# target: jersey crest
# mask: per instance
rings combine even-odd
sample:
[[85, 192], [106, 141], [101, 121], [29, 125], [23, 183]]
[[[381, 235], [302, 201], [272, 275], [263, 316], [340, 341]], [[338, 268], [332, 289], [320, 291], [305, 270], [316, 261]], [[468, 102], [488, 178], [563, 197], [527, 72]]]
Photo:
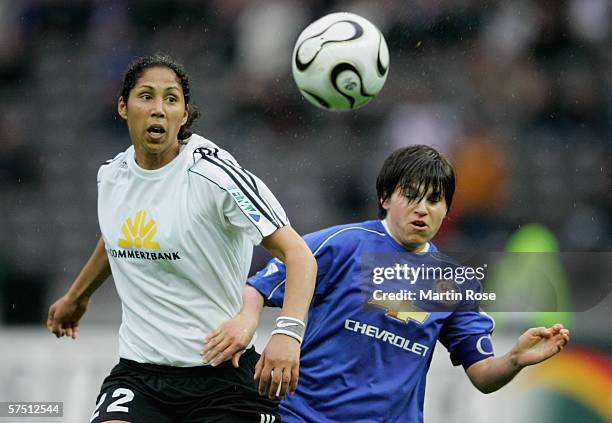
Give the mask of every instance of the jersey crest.
[[367, 303], [374, 306], [388, 310], [387, 311], [386, 315], [397, 320], [403, 321], [405, 323], [412, 321], [423, 324], [429, 316], [431, 314], [424, 311], [415, 306], [412, 302], [408, 302], [396, 300], [395, 301], [389, 300], [380, 300], [370, 299]]

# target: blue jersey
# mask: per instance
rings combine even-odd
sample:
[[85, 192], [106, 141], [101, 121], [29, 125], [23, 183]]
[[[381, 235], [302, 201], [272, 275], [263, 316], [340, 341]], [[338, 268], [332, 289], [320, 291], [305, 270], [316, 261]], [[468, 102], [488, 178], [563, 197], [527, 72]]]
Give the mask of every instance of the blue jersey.
[[[426, 376], [437, 339], [448, 349], [452, 363], [466, 367], [493, 354], [490, 335], [494, 328], [494, 321], [484, 313], [472, 312], [392, 313], [381, 307], [364, 307], [360, 262], [365, 253], [399, 253], [407, 251], [387, 233], [381, 221], [377, 220], [333, 227], [303, 236], [318, 262], [317, 280], [301, 351], [300, 378], [296, 393], [281, 401], [280, 412], [284, 422], [422, 422]], [[247, 281], [266, 298], [266, 305], [282, 307], [284, 293], [285, 265], [274, 258], [266, 267]], [[435, 251], [435, 247], [429, 244], [430, 251]]]

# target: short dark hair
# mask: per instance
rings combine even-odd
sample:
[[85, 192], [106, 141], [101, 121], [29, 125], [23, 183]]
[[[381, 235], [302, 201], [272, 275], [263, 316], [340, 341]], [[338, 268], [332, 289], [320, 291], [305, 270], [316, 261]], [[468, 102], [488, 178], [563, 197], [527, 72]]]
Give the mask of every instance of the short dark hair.
[[182, 65], [166, 54], [158, 52], [153, 55], [135, 58], [128, 67], [124, 75], [120, 95], [126, 103], [130, 93], [146, 69], [156, 67], [165, 67], [173, 71], [179, 80], [182, 88], [186, 106], [188, 111], [188, 118], [186, 122], [179, 130], [178, 137], [180, 141], [187, 139], [192, 135], [191, 126], [200, 115], [199, 110], [193, 105], [189, 105], [191, 97], [189, 78]]
[[379, 215], [381, 219], [386, 217], [386, 210], [382, 207], [382, 203], [389, 198], [398, 189], [410, 199], [420, 201], [432, 188], [432, 195], [435, 199], [444, 197], [449, 211], [455, 189], [455, 172], [451, 163], [434, 148], [424, 145], [414, 145], [394, 151], [385, 161], [379, 173], [376, 184]]

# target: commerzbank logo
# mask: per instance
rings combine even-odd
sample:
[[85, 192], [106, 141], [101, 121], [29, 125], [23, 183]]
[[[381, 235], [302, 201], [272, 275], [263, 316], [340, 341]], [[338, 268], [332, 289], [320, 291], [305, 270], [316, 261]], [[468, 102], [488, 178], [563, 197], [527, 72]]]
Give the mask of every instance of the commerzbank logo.
[[157, 230], [157, 224], [155, 220], [151, 218], [148, 218], [146, 210], [138, 210], [132, 219], [132, 217], [126, 218], [121, 228], [122, 238], [119, 239], [118, 243], [119, 247], [128, 248], [160, 249], [160, 244], [154, 240]]

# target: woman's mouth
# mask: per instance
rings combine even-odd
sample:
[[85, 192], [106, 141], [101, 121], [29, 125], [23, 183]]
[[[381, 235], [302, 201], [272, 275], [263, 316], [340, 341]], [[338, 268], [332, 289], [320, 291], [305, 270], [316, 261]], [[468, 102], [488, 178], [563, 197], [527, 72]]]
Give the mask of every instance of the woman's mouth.
[[164, 137], [166, 132], [162, 125], [152, 125], [147, 128], [147, 133], [150, 139], [154, 140], [158, 140]]

